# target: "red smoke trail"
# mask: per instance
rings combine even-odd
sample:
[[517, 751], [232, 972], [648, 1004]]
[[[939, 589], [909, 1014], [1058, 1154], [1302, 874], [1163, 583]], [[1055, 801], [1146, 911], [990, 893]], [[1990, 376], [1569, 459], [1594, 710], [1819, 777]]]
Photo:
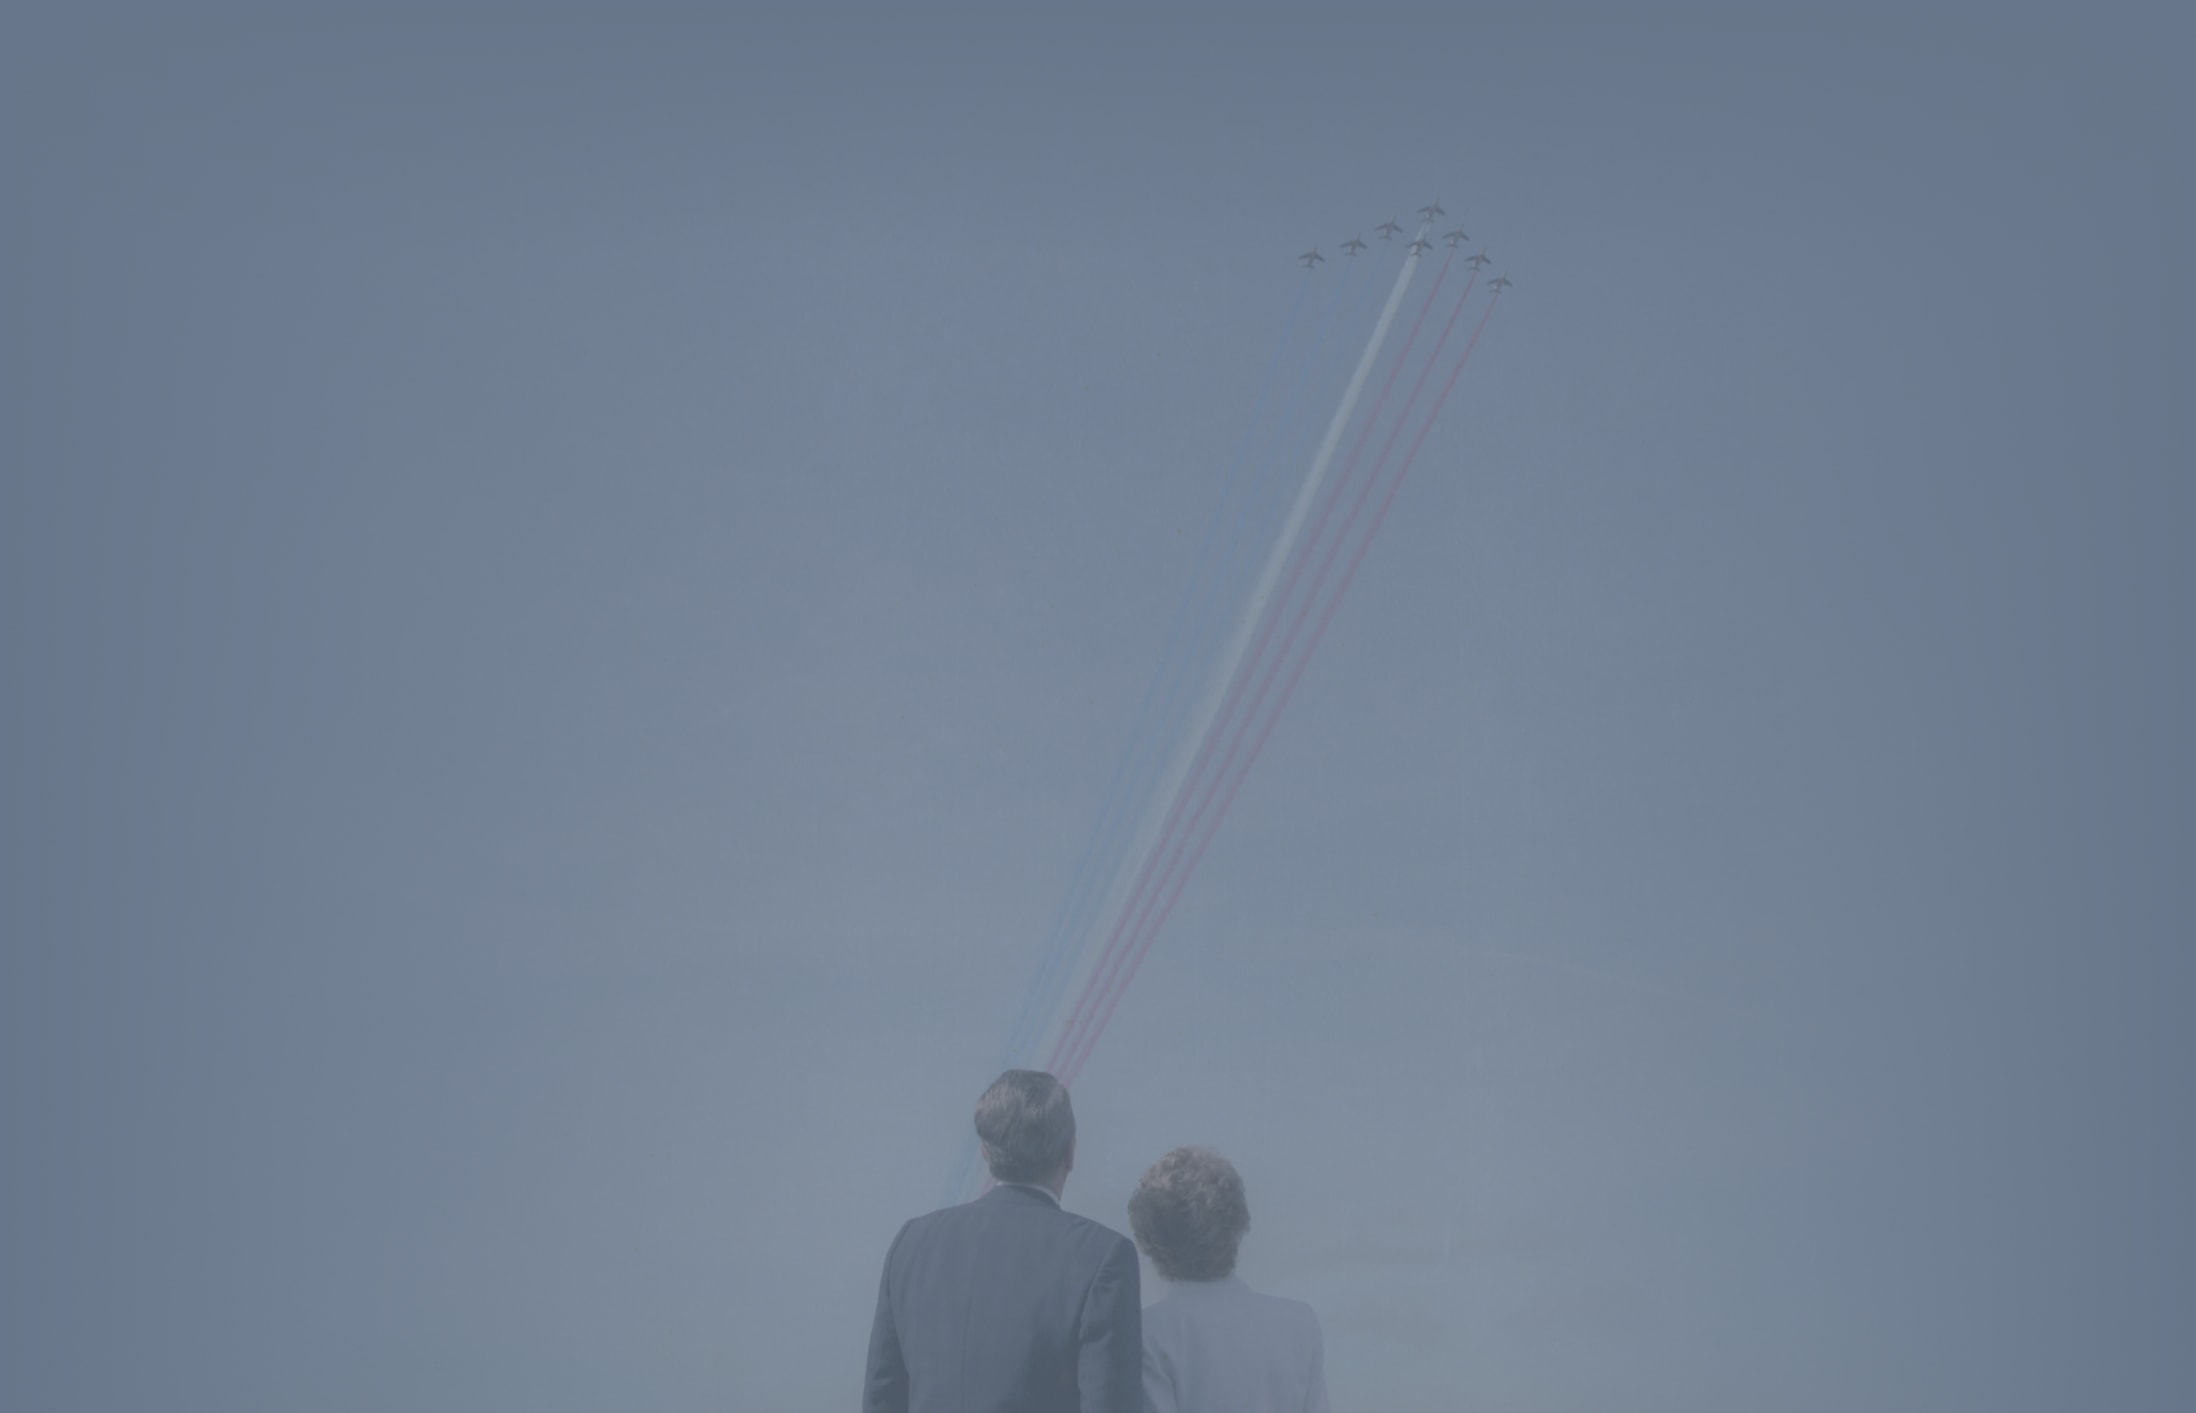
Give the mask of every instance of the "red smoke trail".
[[[1210, 750], [1219, 753], [1220, 764], [1203, 793], [1190, 810], [1188, 823], [1183, 827], [1182, 838], [1194, 838], [1207, 811], [1219, 794], [1243, 742], [1247, 739], [1279, 671], [1310, 615], [1336, 556], [1376, 485], [1397, 438], [1437, 361], [1476, 283], [1476, 271], [1452, 310], [1428, 363], [1423, 367], [1397, 421], [1388, 434], [1338, 533], [1327, 545], [1312, 584], [1283, 637], [1279, 651], [1264, 663], [1263, 674], [1258, 674], [1258, 664], [1305, 563], [1309, 561], [1329, 515], [1341, 495], [1374, 422], [1369, 420], [1352, 454], [1352, 460], [1322, 511], [1318, 529], [1307, 539], [1304, 556], [1293, 565], [1288, 587], [1276, 600], [1273, 617], [1265, 625], [1256, 651], [1244, 668], [1228, 699], [1231, 705], [1239, 704], [1242, 684], [1259, 677], [1248, 710], [1230, 725], [1213, 734]], [[1156, 937], [1158, 923], [1147, 923], [1158, 910], [1171, 908], [1171, 901], [1162, 905], [1159, 901], [1173, 883], [1177, 896], [1196, 866], [1195, 859], [1185, 859], [1190, 847], [1178, 839], [1161, 865], [1158, 879], [1146, 894], [1141, 894], [1142, 904], [1133, 921], [1119, 955], [1134, 955], [1138, 961]], [[1068, 1052], [1068, 1063], [1078, 1070], [1095, 1040], [1095, 1029], [1087, 1029], [1080, 1038], [1084, 1042], [1079, 1046], [1063, 1042], [1062, 1049]], [[1116, 998], [1127, 983], [1116, 968], [1111, 994]], [[1201, 753], [1198, 759], [1199, 774], [1210, 759], [1209, 753]], [[1402, 367], [1400, 358], [1388, 381], [1390, 387]], [[1197, 792], [1188, 789], [1181, 798], [1186, 805]], [[1168, 822], [1170, 831], [1175, 821], [1171, 814]], [[1128, 969], [1132, 973], [1136, 963], [1132, 962]], [[1201, 858], [1202, 847], [1194, 851]], [[1427, 307], [1432, 303], [1430, 292]]]
[[1452, 246], [1417, 313], [1405, 341], [1346, 460], [1343, 471], [1327, 497], [1300, 553], [1268, 608], [1264, 624], [1248, 658], [1240, 666], [1182, 784], [1170, 805], [1150, 851], [1146, 854], [1092, 971], [1047, 1062], [1046, 1070], [1058, 1076], [1061, 1060], [1076, 1047], [1077, 1038], [1130, 948], [1123, 940], [1124, 932], [1132, 938], [1158, 891], [1153, 882], [1155, 870], [1164, 870], [1162, 860], [1180, 856], [1172, 840], [1184, 806], [1198, 793], [1197, 786], [1218, 741], [1229, 732], [1226, 724], [1246, 682], [1250, 680], [1306, 562], [1348, 480], [1423, 325], [1455, 254]]
[[1335, 592], [1323, 609], [1304, 650], [1289, 675], [1274, 709], [1259, 730], [1239, 771], [1227, 785], [1210, 823], [1196, 843], [1186, 866], [1175, 875], [1172, 887], [1143, 937], [1133, 960], [1090, 1031], [1090, 1040], [1066, 1071], [1053, 1070], [1064, 1084], [1072, 1085], [1084, 1061], [1174, 905], [1288, 703], [1336, 609], [1348, 589], [1428, 434], [1460, 377], [1500, 296], [1498, 290], [1481, 316], [1449, 376], [1406, 453], [1344, 571]]

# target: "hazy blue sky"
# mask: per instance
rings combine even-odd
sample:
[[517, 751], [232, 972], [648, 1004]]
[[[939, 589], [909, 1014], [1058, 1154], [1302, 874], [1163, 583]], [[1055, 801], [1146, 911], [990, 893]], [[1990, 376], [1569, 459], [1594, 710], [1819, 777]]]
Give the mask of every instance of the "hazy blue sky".
[[2188, 31], [2164, 6], [2049, 20], [1949, 11], [1385, 12], [1330, 5], [1256, 16], [1035, 8], [596, 19], [304, 18], [310, 7], [97, 7], [0, 24], [0, 1405], [24, 1409], [848, 1409], [886, 1243], [938, 1194], [1090, 827], [1300, 274], [1291, 257], [1439, 196], [1517, 281], [1253, 778], [1076, 1089], [1083, 1139], [1067, 1205], [1119, 1228], [1137, 1174], [1178, 1142], [1220, 1147], [1249, 1184], [1245, 1277], [1319, 1308], [1338, 1410], [2184, 1409], [2196, 1403], [2196, 1045], [2191, 349]]

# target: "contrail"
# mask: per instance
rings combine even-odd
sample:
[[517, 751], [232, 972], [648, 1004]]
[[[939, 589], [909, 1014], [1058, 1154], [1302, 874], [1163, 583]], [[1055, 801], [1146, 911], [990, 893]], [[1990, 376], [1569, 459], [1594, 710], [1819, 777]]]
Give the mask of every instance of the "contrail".
[[[1228, 510], [1248, 450], [1250, 466], [1260, 466], [1286, 446], [1320, 352], [1326, 347], [1346, 293], [1357, 284], [1355, 261], [1326, 297], [1313, 336], [1297, 361], [1269, 438], [1259, 436], [1260, 415], [1284, 354], [1290, 347], [1309, 281], [1301, 281], [1225, 481], [1222, 497], [1197, 551], [1191, 584], [1179, 606], [1157, 668], [1138, 707], [1129, 746], [1108, 784], [1105, 805], [1045, 944], [1045, 954], [999, 1063], [1001, 1069], [1036, 1062], [1035, 1039], [1050, 1028], [1089, 936], [1097, 904], [1119, 872], [1128, 829], [1150, 795], [1166, 743], [1174, 738], [1186, 707], [1185, 690], [1194, 663], [1204, 659], [1212, 644], [1220, 596], [1235, 579], [1235, 571], [1266, 475], [1255, 471], [1247, 478], [1243, 502]], [[949, 1204], [971, 1192], [980, 1153], [975, 1137], [967, 1136], [945, 1199]], [[1224, 522], [1228, 529], [1216, 561], [1208, 553], [1214, 534]], [[1271, 452], [1256, 451], [1261, 441], [1270, 441]]]
[[[1437, 280], [1341, 474], [1332, 488], [1300, 556], [1295, 563], [1241, 675], [1231, 689], [1226, 722], [1193, 773], [1190, 790], [1193, 801], [1183, 836], [1194, 836], [1198, 824], [1220, 788], [1244, 740], [1249, 736], [1274, 682], [1310, 616], [1337, 555], [1380, 478], [1389, 457], [1473, 290], [1476, 272], [1458, 298], [1430, 354], [1365, 476], [1356, 482], [1357, 494], [1334, 537], [1322, 538], [1330, 516], [1351, 486], [1357, 463], [1439, 289]], [[1320, 562], [1277, 650], [1269, 656], [1266, 650], [1286, 611], [1304, 569], [1317, 556]], [[1220, 762], [1208, 781], [1201, 776], [1215, 753]], [[1178, 839], [1173, 847], [1177, 860], [1184, 850]], [[1246, 693], [1250, 704], [1238, 712]], [[1247, 685], [1256, 677], [1255, 690]]]
[[[1234, 558], [1248, 514], [1248, 494], [1238, 500], [1237, 489], [1277, 374], [1293, 342], [1310, 280], [1299, 281], [1278, 341], [1260, 382], [1251, 413], [1229, 461], [1219, 501], [1196, 549], [1190, 582], [1176, 610], [1161, 657], [1134, 716], [1128, 746], [1109, 781], [1099, 819], [1071, 875], [1071, 883], [1046, 934], [1041, 961], [998, 1064], [1001, 1070], [1014, 1066], [1035, 1038], [1029, 1032], [1058, 1005], [1087, 932], [1092, 903], [1117, 871], [1119, 836], [1149, 787], [1146, 769], [1168, 736], [1168, 724], [1176, 713], [1177, 683], [1203, 638], [1208, 607], [1199, 600], [1216, 595]], [[972, 1134], [966, 1138], [948, 1190], [948, 1202], [967, 1189], [980, 1148]], [[1291, 393], [1292, 404], [1333, 313], [1343, 281], [1336, 281], [1312, 347], [1306, 351]], [[1228, 526], [1216, 571], [1213, 548]], [[1184, 628], [1197, 623], [1185, 645]]]
[[[1175, 738], [1188, 703], [1184, 698], [1193, 664], [1203, 659], [1215, 631], [1219, 596], [1232, 581], [1252, 515], [1246, 503], [1228, 518], [1227, 538], [1216, 561], [1208, 561], [1203, 545], [1199, 551], [1199, 576], [1210, 562], [1217, 565], [1211, 588], [1187, 594], [1143, 706], [1139, 707], [1137, 732], [1121, 772], [1128, 772], [1128, 788], [1117, 797], [1110, 786], [1096, 866], [1077, 881], [1083, 886], [1047, 959], [1047, 968], [1034, 988], [1002, 1061], [1002, 1068], [1025, 1056], [1053, 1019], [1087, 939], [1098, 905], [1118, 874], [1129, 827], [1152, 792], [1166, 743]], [[1275, 448], [1285, 445], [1309, 376], [1326, 341], [1351, 278], [1347, 274], [1335, 282], [1312, 340], [1300, 359], [1281, 407], [1274, 437]], [[1153, 696], [1157, 697], [1156, 729], [1142, 729]], [[1190, 630], [1181, 652], [1175, 650], [1183, 623], [1193, 615]], [[1261, 477], [1254, 473], [1245, 499], [1256, 494]], [[1246, 433], [1244, 448], [1256, 445]]]
[[[1093, 1023], [1087, 1027], [1088, 1039], [1067, 1069], [1054, 1071], [1065, 1084], [1072, 1084], [1098, 1035], [1103, 1031], [1123, 993], [1209, 843], [1279, 719], [1388, 512], [1427, 435], [1461, 375], [1501, 294], [1496, 290], [1390, 482], [1373, 517], [1356, 546], [1335, 591], [1322, 610], [1304, 650], [1290, 672], [1274, 710], [1260, 726], [1241, 767], [1226, 783], [1210, 822], [1196, 842], [1185, 866], [1176, 871], [1172, 888], [1147, 927], [1133, 957]], [[1451, 328], [1470, 293], [1469, 286], [1448, 321]]]
[[1215, 668], [1190, 730], [1181, 735], [1164, 787], [1157, 793], [1128, 857], [1142, 860], [1125, 897], [1118, 881], [1101, 915], [1117, 919], [1097, 962], [1098, 971], [1088, 978], [1054, 1050], [1053, 1067], [1092, 1003], [1099, 975], [1117, 961], [1116, 949], [1126, 912], [1145, 885], [1153, 862], [1154, 833], [1174, 816], [1186, 771], [1209, 730], [1243, 654], [1247, 640], [1262, 613], [1346, 426], [1417, 267], [1416, 252], [1406, 259], [1336, 411], [1230, 643]]
[[[1116, 816], [1116, 824], [1126, 824], [1150, 800], [1160, 764], [1158, 751], [1167, 741], [1179, 741], [1181, 721], [1188, 710], [1188, 667], [1194, 661], [1205, 661], [1223, 624], [1217, 617], [1220, 593], [1210, 593], [1201, 600], [1201, 623], [1190, 639], [1190, 649], [1178, 656], [1177, 665], [1181, 670], [1169, 686], [1159, 716], [1163, 725], [1151, 735], [1152, 751], [1138, 789], [1129, 793], [1129, 807]], [[1277, 469], [1304, 400], [1304, 391], [1341, 307], [1343, 294], [1355, 286], [1356, 265], [1369, 262], [1355, 262], [1337, 282], [1320, 319], [1320, 329], [1305, 352], [1282, 408], [1270, 453]], [[1236, 583], [1236, 562], [1242, 554], [1252, 515], [1237, 513], [1219, 563], [1219, 586]], [[1066, 950], [1070, 963], [1081, 954], [1089, 942], [1089, 924], [1096, 914], [1098, 890], [1085, 893], [1085, 905], [1074, 928], [1074, 947]], [[1058, 1017], [1058, 1003], [1074, 968], [1071, 964], [1058, 977], [1037, 1011], [1041, 1017]], [[1117, 881], [1126, 837], [1118, 828], [1105, 869], [1098, 875], [1104, 884]], [[1011, 1055], [1027, 1053], [1017, 1044]]]
[[[1309, 471], [1228, 646], [1208, 680], [1206, 693], [1181, 739], [1163, 785], [1132, 846], [1129, 856], [1142, 860], [1132, 894], [1149, 874], [1155, 835], [1164, 817], [1171, 817], [1185, 774], [1212, 724], [1279, 577], [1418, 265], [1419, 255], [1415, 251], [1406, 258], [1311, 465]], [[1069, 1047], [1086, 1016], [1098, 981], [1119, 938], [1127, 899], [1117, 885], [1102, 914], [1117, 918], [1095, 972], [1088, 981], [1054, 1049], [1052, 1069]]]
[[[1128, 749], [1112, 774], [1098, 824], [1077, 863], [1067, 895], [1047, 935], [1045, 961], [1013, 1030], [1000, 1066], [1005, 1069], [1021, 1053], [1040, 1002], [1098, 879], [1106, 878], [1105, 855], [1113, 848], [1125, 817], [1134, 807], [1146, 757], [1156, 753], [1174, 679], [1186, 656], [1184, 630], [1201, 617], [1207, 579], [1213, 577], [1215, 544], [1224, 538], [1231, 548], [1244, 513], [1236, 495], [1250, 447], [1280, 367], [1293, 339], [1308, 280], [1299, 282], [1281, 337], [1259, 386], [1252, 412], [1231, 457], [1219, 501], [1196, 550], [1189, 586], [1175, 612], [1159, 664], [1137, 708]], [[1228, 556], [1224, 551], [1218, 562], [1223, 568]]]
[[[1304, 568], [1320, 544], [1335, 505], [1351, 483], [1363, 451], [1430, 312], [1454, 255], [1450, 252], [1420, 308], [1335, 481], [1276, 594], [1250, 651], [1229, 682], [1218, 713], [1198, 746], [1189, 774], [1179, 785], [1153, 850], [1146, 858], [1114, 933], [1121, 942], [1109, 937], [1107, 974], [1086, 984], [1087, 1006], [1096, 1007], [1116, 981], [1122, 958], [1133, 954], [1144, 924], [1187, 848], [1184, 839], [1194, 831], [1257, 712], [1256, 703], [1246, 716], [1239, 711], [1248, 683], [1258, 676], [1276, 627], [1283, 620]], [[1089, 1048], [1089, 1042], [1068, 1046], [1068, 1064], [1077, 1068]], [[1225, 743], [1225, 759], [1217, 775], [1207, 779], [1208, 768]], [[1184, 808], [1189, 810], [1189, 825], [1180, 828]], [[1263, 680], [1270, 681], [1275, 668], [1269, 667]], [[1308, 599], [1297, 620], [1310, 610]]]

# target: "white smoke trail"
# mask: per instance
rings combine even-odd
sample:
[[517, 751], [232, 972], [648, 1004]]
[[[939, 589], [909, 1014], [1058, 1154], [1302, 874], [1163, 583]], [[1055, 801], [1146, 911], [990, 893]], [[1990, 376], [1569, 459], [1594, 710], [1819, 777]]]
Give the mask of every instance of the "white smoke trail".
[[[1136, 883], [1146, 876], [1145, 864], [1158, 841], [1155, 836], [1168, 816], [1199, 747], [1211, 729], [1250, 640], [1264, 612], [1420, 261], [1418, 249], [1408, 254], [1310, 466], [1309, 471], [1228, 644], [1209, 679], [1206, 691], [1179, 740], [1161, 786], [1152, 796], [1147, 812], [1097, 920], [1102, 927], [1118, 917]], [[1102, 948], [1083, 979], [1087, 990], [1091, 974], [1103, 969], [1116, 947]], [[1431, 222], [1419, 228], [1418, 239], [1422, 241]]]

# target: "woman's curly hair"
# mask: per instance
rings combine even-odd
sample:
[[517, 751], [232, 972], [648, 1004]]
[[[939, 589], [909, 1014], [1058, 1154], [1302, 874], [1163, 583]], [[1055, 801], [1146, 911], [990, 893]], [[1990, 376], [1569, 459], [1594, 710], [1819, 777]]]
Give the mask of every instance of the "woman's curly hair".
[[1250, 1226], [1244, 1186], [1235, 1168], [1219, 1153], [1201, 1147], [1179, 1147], [1169, 1152], [1145, 1172], [1127, 1207], [1135, 1240], [1163, 1277], [1173, 1282], [1218, 1280], [1233, 1272], [1240, 1240]]

